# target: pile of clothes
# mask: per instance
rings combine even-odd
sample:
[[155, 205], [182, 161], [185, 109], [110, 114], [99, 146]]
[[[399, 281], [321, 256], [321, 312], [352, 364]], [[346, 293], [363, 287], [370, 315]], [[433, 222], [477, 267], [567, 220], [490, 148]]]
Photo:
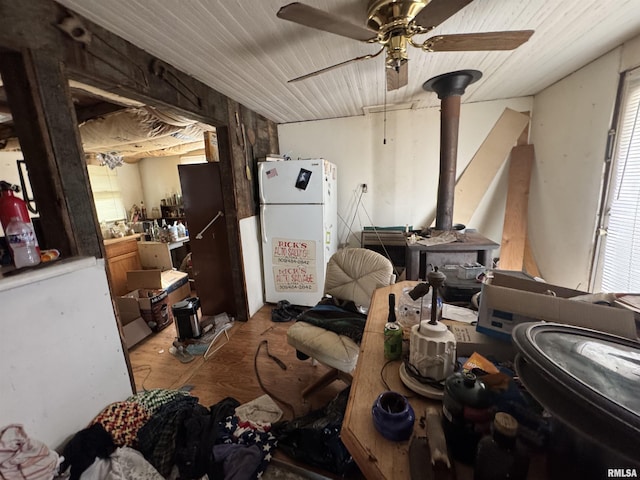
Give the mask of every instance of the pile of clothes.
[[167, 478], [198, 479], [206, 475], [210, 479], [240, 479], [259, 478], [270, 461], [278, 442], [270, 431], [270, 422], [255, 422], [239, 417], [235, 409], [240, 406], [238, 401], [229, 397], [208, 408], [198, 403], [198, 398], [180, 390], [156, 389], [139, 393], [124, 401], [111, 404], [96, 417], [90, 426], [76, 433], [63, 449], [64, 460], [60, 469], [61, 473], [69, 470], [71, 480], [151, 480]]

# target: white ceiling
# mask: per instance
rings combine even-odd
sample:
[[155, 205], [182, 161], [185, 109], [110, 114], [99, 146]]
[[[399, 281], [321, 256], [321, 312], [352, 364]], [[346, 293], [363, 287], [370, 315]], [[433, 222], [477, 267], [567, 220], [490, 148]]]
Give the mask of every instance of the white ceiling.
[[[483, 72], [483, 78], [469, 87], [462, 99], [463, 103], [533, 95], [632, 37], [640, 34], [640, 0], [476, 0], [443, 23], [426, 37], [437, 34], [534, 29], [535, 33], [528, 42], [516, 50], [503, 52], [428, 53], [409, 47], [409, 85], [395, 91], [385, 92], [384, 56], [351, 64], [299, 82], [287, 83], [289, 79], [359, 56], [377, 51], [377, 45], [371, 45], [291, 23], [276, 17], [278, 9], [291, 1], [284, 0], [57, 0], [62, 4], [268, 118], [279, 123], [362, 115], [365, 107], [411, 104], [415, 109], [440, 105], [436, 95], [422, 90], [422, 83], [436, 75], [462, 69], [475, 69]], [[362, 25], [366, 19], [367, 0], [303, 0], [308, 4]]]

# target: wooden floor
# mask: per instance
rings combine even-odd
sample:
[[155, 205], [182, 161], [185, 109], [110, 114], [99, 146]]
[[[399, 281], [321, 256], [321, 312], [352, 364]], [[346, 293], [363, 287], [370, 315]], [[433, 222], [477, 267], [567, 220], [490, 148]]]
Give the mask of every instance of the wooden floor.
[[[286, 331], [292, 324], [271, 322], [271, 306], [267, 305], [247, 322], [236, 322], [229, 332], [231, 340], [206, 361], [199, 355], [189, 363], [182, 363], [169, 351], [176, 336], [176, 330], [173, 324], [144, 340], [129, 351], [130, 358], [137, 390], [160, 388], [177, 389], [192, 385], [191, 394], [198, 397], [200, 404], [209, 407], [227, 397], [233, 397], [242, 404], [268, 393], [283, 410], [283, 420], [298, 417], [325, 405], [347, 386], [343, 382], [337, 381], [304, 399], [301, 394], [302, 389], [327, 372], [327, 367], [320, 365], [312, 365], [310, 360], [302, 361], [297, 358], [295, 350], [286, 342]], [[264, 340], [268, 344], [261, 346], [256, 363], [258, 373], [266, 391], [261, 388], [254, 366], [257, 349]], [[275, 356], [287, 366], [285, 371], [276, 362], [268, 356], [266, 346], [270, 354]], [[210, 319], [202, 319], [204, 324]]]

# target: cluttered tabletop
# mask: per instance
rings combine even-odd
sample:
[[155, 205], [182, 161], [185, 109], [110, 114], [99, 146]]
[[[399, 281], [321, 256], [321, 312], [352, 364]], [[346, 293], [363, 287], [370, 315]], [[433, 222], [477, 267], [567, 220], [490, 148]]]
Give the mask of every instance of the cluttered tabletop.
[[[516, 372], [514, 361], [517, 350], [511, 342], [505, 342], [498, 331], [490, 336], [477, 331], [478, 311], [433, 301], [428, 286], [417, 281], [404, 281], [375, 291], [370, 308], [340, 437], [367, 479], [476, 478], [568, 478], [572, 476], [575, 462], [584, 451], [568, 450], [550, 453], [549, 445], [560, 425], [526, 388]], [[605, 466], [628, 465], [637, 469], [637, 463], [629, 463], [628, 450], [623, 446], [612, 456], [593, 455], [594, 447], [589, 462], [582, 458], [581, 478], [606, 478]], [[583, 409], [595, 426], [600, 419]], [[588, 304], [579, 308], [612, 308]], [[620, 428], [614, 420], [605, 419], [615, 429]], [[622, 324], [629, 312], [620, 311]], [[431, 318], [432, 304], [438, 313]], [[400, 332], [401, 344], [397, 342], [396, 330]], [[489, 464], [491, 476], [483, 476], [487, 471]], [[622, 434], [629, 439], [628, 430]]]

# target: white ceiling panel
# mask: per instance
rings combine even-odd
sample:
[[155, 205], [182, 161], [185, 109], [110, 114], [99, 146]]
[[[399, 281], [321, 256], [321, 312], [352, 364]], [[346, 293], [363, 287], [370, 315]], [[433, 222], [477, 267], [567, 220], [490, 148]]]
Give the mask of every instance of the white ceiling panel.
[[[427, 35], [416, 36], [421, 41], [433, 35], [510, 30], [536, 30], [529, 41], [513, 51], [483, 52], [446, 52], [428, 53], [409, 46], [409, 84], [397, 90], [385, 93], [384, 53], [375, 58], [351, 63], [302, 81], [287, 83], [291, 79], [360, 56], [376, 52], [380, 47], [292, 23], [276, 17], [277, 11], [289, 1], [281, 0], [58, 0], [61, 4], [102, 26], [266, 117], [279, 123], [362, 115], [364, 108], [388, 104], [412, 104], [416, 109], [440, 104], [436, 94], [423, 91], [422, 84], [435, 75], [462, 69], [475, 69], [483, 72], [482, 79], [468, 88], [461, 101], [470, 102], [533, 95], [632, 37], [640, 34], [640, 0], [476, 0], [448, 19]], [[307, 4], [339, 16], [353, 23], [365, 25], [367, 0], [308, 0]]]

